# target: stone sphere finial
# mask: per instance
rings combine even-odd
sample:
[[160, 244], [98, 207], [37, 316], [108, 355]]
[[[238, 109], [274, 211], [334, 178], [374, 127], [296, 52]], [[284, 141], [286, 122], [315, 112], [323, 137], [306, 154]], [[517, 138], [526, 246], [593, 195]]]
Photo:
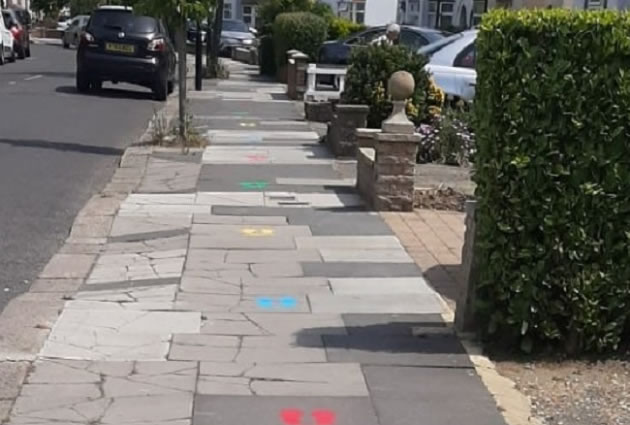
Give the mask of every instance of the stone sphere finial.
[[388, 91], [390, 95], [394, 101], [403, 101], [411, 97], [415, 89], [415, 82], [413, 76], [409, 72], [405, 71], [398, 71], [393, 73], [388, 82]]

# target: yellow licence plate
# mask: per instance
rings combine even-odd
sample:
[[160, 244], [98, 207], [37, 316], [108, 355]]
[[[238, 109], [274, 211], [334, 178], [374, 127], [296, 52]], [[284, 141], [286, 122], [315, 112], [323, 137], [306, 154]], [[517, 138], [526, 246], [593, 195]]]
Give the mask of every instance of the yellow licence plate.
[[105, 46], [105, 50], [107, 51], [123, 53], [131, 54], [134, 53], [135, 49], [134, 45], [124, 44], [110, 43], [106, 43]]

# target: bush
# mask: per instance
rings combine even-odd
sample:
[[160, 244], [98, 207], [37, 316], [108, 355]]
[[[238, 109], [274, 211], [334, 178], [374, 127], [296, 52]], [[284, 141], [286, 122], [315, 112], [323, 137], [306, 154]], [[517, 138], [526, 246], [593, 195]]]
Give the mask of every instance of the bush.
[[344, 39], [352, 34], [362, 31], [366, 28], [365, 25], [356, 23], [347, 19], [334, 17], [328, 21], [328, 40], [335, 40]]
[[429, 120], [432, 106], [440, 104], [439, 100], [429, 94], [429, 75], [423, 70], [427, 60], [422, 56], [414, 53], [402, 46], [370, 45], [353, 50], [346, 79], [345, 91], [342, 95], [342, 102], [350, 104], [364, 104], [370, 107], [368, 118], [368, 128], [380, 128], [382, 121], [390, 115], [392, 110], [392, 103], [386, 93], [387, 82], [394, 72], [402, 70], [410, 72], [413, 76], [416, 84], [414, 93], [407, 106], [407, 111], [410, 118], [416, 125]]
[[423, 135], [418, 151], [418, 163], [430, 163], [435, 162], [444, 164], [461, 166], [468, 165], [473, 161], [475, 149], [475, 141], [472, 129], [472, 122], [471, 111], [467, 105], [444, 108], [438, 116], [429, 124], [421, 124], [418, 132]]
[[630, 153], [630, 37], [630, 15], [611, 12], [572, 12], [564, 10], [511, 11], [495, 10], [485, 16], [478, 37], [476, 119], [477, 156], [475, 161], [478, 205], [477, 239], [480, 262], [477, 311], [486, 336], [503, 343], [519, 344], [524, 351], [560, 345], [569, 352], [615, 350], [629, 330], [630, 308]]
[[321, 2], [310, 0], [263, 0], [258, 7], [257, 12], [259, 27], [263, 34], [268, 34], [272, 32], [272, 28], [276, 18], [281, 14], [293, 12], [311, 12], [328, 20], [335, 16], [329, 5]]
[[274, 23], [273, 30], [274, 48], [275, 52], [276, 64], [278, 68], [286, 64], [286, 52], [292, 49], [296, 49], [306, 54], [314, 60], [322, 43], [326, 40], [327, 25], [324, 19], [311, 13], [305, 12], [296, 12], [278, 15]]

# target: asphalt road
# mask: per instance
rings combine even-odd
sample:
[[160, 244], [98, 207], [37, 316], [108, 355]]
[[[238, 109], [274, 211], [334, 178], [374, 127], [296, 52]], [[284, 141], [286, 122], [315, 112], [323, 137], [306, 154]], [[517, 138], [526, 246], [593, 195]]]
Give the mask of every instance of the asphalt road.
[[75, 51], [55, 46], [32, 46], [32, 59], [17, 62], [0, 67], [0, 312], [10, 299], [25, 291], [67, 237], [74, 217], [89, 198], [102, 189], [112, 176], [124, 148], [134, 142], [143, 132], [154, 111], [163, 105], [152, 100], [150, 92], [142, 88], [105, 85], [104, 92], [93, 95], [79, 95], [74, 88]]

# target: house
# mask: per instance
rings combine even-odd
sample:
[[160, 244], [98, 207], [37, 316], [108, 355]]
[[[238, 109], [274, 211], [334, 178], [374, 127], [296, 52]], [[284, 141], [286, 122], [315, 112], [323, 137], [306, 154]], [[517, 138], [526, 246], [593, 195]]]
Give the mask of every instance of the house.
[[399, 0], [398, 9], [397, 22], [402, 24], [443, 29], [448, 30], [467, 29], [475, 26], [480, 23], [482, 14], [488, 10], [489, 4], [489, 0]]
[[233, 19], [242, 20], [251, 27], [256, 27], [256, 10], [260, 0], [225, 0], [224, 3], [223, 19]]
[[15, 7], [19, 7], [23, 9], [31, 11], [30, 10], [30, 0], [6, 0], [5, 3], [6, 7], [15, 6]]
[[330, 5], [333, 11], [337, 16], [345, 18], [357, 23], [361, 23], [370, 26], [374, 26], [385, 25], [396, 21], [398, 5], [399, 0], [319, 0]]

